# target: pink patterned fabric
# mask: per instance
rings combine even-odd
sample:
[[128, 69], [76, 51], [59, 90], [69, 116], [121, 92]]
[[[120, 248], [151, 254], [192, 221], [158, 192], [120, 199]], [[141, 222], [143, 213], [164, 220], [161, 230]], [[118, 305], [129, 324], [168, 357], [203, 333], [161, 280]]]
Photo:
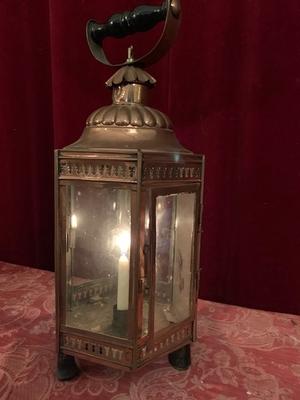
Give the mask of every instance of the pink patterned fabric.
[[0, 263], [0, 400], [44, 400], [48, 399], [65, 400], [77, 399], [126, 400], [288, 400], [300, 400], [300, 316], [278, 314], [246, 309], [203, 301], [198, 302], [199, 317], [198, 324], [199, 341], [192, 346], [192, 366], [187, 372], [178, 372], [169, 366], [165, 357], [136, 372], [128, 373], [81, 362], [82, 374], [72, 382], [60, 383], [55, 376], [54, 274], [49, 272]]

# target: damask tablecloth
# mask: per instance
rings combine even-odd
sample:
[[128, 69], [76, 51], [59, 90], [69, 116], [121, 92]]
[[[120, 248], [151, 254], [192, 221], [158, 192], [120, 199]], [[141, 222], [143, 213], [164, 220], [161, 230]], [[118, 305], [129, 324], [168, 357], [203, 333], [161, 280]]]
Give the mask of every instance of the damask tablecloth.
[[192, 345], [192, 366], [188, 371], [179, 372], [170, 367], [165, 357], [138, 371], [129, 373], [81, 362], [82, 374], [72, 381], [63, 383], [58, 381], [55, 374], [54, 274], [46, 271], [0, 263], [0, 400], [44, 400], [48, 399], [65, 400], [77, 399], [124, 400], [300, 400], [300, 317], [253, 310], [198, 300], [198, 342]]

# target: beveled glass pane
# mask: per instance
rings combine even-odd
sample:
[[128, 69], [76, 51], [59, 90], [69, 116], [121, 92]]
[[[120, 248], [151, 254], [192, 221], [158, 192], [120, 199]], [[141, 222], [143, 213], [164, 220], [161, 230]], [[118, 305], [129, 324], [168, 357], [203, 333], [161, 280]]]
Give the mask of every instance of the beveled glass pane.
[[156, 243], [155, 266], [156, 270], [155, 289], [155, 305], [154, 328], [156, 332], [173, 324], [178, 323], [190, 317], [191, 309], [191, 283], [192, 261], [194, 238], [194, 222], [196, 193], [177, 193], [177, 194], [156, 197]]
[[69, 200], [66, 225], [67, 229], [67, 248], [66, 259], [67, 270], [66, 325], [88, 331], [120, 337], [127, 337], [128, 330], [129, 283], [130, 261], [130, 231], [131, 209], [131, 194], [129, 190], [102, 187], [92, 183], [74, 183], [67, 187]]

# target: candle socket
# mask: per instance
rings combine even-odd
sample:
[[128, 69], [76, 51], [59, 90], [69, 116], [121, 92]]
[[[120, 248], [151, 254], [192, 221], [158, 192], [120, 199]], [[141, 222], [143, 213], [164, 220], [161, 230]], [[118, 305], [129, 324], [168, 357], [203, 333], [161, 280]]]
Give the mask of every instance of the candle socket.
[[112, 328], [116, 335], [122, 337], [127, 337], [128, 335], [128, 310], [119, 310], [117, 309], [117, 305], [114, 305], [113, 310], [113, 315]]

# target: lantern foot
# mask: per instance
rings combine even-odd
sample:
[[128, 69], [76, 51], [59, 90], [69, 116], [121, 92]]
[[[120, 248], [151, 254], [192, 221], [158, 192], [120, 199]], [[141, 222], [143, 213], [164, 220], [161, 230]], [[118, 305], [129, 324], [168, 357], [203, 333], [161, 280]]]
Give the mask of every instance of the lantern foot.
[[77, 365], [73, 356], [62, 354], [64, 353], [59, 353], [58, 355], [57, 370], [57, 378], [61, 381], [71, 380], [79, 374], [80, 370]]
[[190, 367], [191, 363], [191, 358], [190, 345], [187, 345], [169, 354], [168, 357], [170, 364], [176, 369], [180, 371], [182, 371], [186, 370]]

